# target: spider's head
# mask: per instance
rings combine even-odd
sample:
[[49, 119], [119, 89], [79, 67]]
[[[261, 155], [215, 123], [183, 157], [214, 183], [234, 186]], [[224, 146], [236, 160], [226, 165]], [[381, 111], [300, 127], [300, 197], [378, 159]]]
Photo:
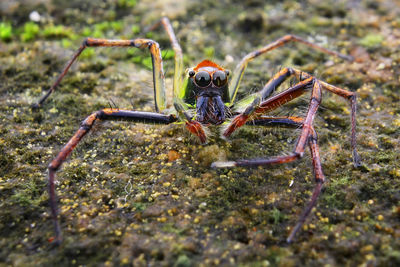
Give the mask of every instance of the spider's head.
[[196, 108], [196, 120], [204, 124], [210, 123], [218, 125], [225, 121], [225, 103], [229, 103], [228, 77], [230, 72], [209, 60], [204, 60], [192, 69], [188, 70], [188, 75], [191, 92], [195, 100]]

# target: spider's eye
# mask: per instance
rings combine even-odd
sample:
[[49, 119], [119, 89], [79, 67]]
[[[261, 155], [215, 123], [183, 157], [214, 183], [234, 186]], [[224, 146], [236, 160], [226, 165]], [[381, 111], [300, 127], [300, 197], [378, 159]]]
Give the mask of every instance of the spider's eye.
[[188, 72], [189, 76], [189, 77], [193, 77], [195, 75], [195, 71], [193, 70], [191, 70]]
[[218, 87], [220, 87], [226, 84], [227, 80], [227, 74], [225, 72], [221, 71], [216, 71], [213, 75], [213, 84]]
[[205, 87], [209, 85], [211, 81], [211, 78], [209, 73], [205, 71], [199, 71], [195, 76], [195, 81], [197, 85], [201, 87]]

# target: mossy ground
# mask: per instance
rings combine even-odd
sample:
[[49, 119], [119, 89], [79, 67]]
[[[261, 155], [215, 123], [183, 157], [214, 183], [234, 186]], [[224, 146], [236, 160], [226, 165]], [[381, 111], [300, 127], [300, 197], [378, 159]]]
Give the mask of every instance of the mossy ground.
[[[395, 1], [304, 1], [300, 4], [294, 1], [202, 1], [71, 1], [41, 1], [1, 2], [0, 49], [0, 265], [24, 266], [29, 265], [161, 265], [184, 266], [200, 265], [285, 266], [307, 265], [354, 266], [395, 266], [400, 264], [400, 169], [399, 164], [400, 136], [400, 5]], [[133, 38], [163, 15], [170, 17], [185, 54], [185, 64], [189, 67], [208, 57], [231, 69], [247, 53], [288, 33], [294, 33], [357, 58], [356, 62], [348, 63], [311, 50], [299, 44], [290, 44], [254, 61], [246, 72], [239, 98], [259, 89], [282, 66], [295, 66], [337, 86], [358, 92], [358, 147], [364, 167], [356, 169], [352, 166], [349, 139], [349, 105], [337, 96], [326, 93], [316, 121], [323, 166], [327, 181], [317, 207], [292, 245], [285, 244], [285, 239], [308, 201], [314, 184], [309, 153], [300, 161], [285, 165], [250, 169], [244, 168], [213, 170], [208, 167], [214, 160], [265, 157], [281, 154], [292, 149], [298, 131], [244, 127], [229, 142], [214, 137], [203, 147], [179, 125], [162, 126], [111, 122], [100, 124], [82, 141], [57, 174], [57, 188], [64, 240], [60, 247], [54, 248], [50, 241], [54, 234], [49, 212], [46, 167], [73, 134], [86, 116], [109, 105], [140, 110], [153, 110], [152, 79], [147, 51], [102, 48], [88, 49], [40, 111], [33, 111], [29, 108], [47, 89], [85, 36], [112, 38]], [[279, 115], [304, 114], [308, 100], [304, 98], [278, 111]], [[170, 49], [167, 37], [161, 30], [145, 35], [160, 42], [162, 48]], [[172, 84], [173, 59], [165, 61], [168, 89]], [[28, 22], [31, 11], [37, 11], [41, 17], [40, 23]]]

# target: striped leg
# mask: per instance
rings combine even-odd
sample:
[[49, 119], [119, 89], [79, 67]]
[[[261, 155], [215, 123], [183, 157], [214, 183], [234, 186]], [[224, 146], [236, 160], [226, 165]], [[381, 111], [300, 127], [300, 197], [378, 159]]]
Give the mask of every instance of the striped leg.
[[[361, 166], [361, 161], [356, 148], [356, 98], [356, 93], [339, 88], [314, 78], [309, 74], [293, 68], [285, 68], [276, 74], [264, 87], [260, 92], [256, 93], [257, 95], [252, 103], [246, 107], [245, 111], [235, 117], [225, 130], [223, 134], [224, 138], [230, 136], [235, 130], [244, 125], [247, 121], [257, 117], [260, 114], [264, 114], [277, 108], [305, 93], [309, 88], [313, 81], [318, 81], [318, 82], [322, 88], [344, 98], [350, 102], [351, 110], [351, 141], [353, 160], [353, 164], [357, 167]], [[261, 102], [262, 97], [266, 96], [291, 75], [294, 75], [300, 82], [286, 90]]]
[[[295, 226], [291, 231], [287, 239], [288, 243], [292, 242], [295, 235], [301, 228], [307, 218], [315, 205], [316, 205], [319, 194], [320, 195], [323, 183], [325, 182], [325, 177], [323, 173], [321, 163], [318, 145], [317, 142], [317, 135], [314, 129], [312, 128], [308, 140], [311, 153], [312, 160], [315, 179], [316, 184], [310, 201], [304, 210], [298, 221]], [[303, 119], [296, 117], [278, 118], [274, 117], [270, 118], [266, 117], [261, 117], [247, 124], [251, 125], [278, 126], [297, 128], [302, 127], [303, 123]]]
[[202, 125], [198, 122], [192, 119], [192, 118], [187, 111], [188, 110], [187, 106], [182, 99], [178, 97], [181, 93], [180, 91], [184, 89], [183, 86], [183, 59], [182, 50], [177, 39], [171, 24], [167, 17], [163, 17], [160, 21], [148, 29], [149, 31], [153, 30], [157, 27], [162, 26], [165, 30], [170, 40], [173, 49], [175, 54], [174, 56], [175, 66], [174, 74], [173, 91], [173, 100], [175, 109], [180, 120], [185, 122], [185, 126], [190, 132], [198, 137], [201, 143], [205, 143], [207, 140], [206, 133]]
[[309, 136], [312, 132], [314, 118], [321, 101], [321, 86], [318, 80], [311, 77], [307, 79], [295, 86], [277, 95], [276, 94], [276, 99], [270, 98], [272, 101], [266, 101], [260, 104], [260, 106], [256, 109], [256, 113], [260, 114], [262, 111], [274, 109], [277, 102], [281, 101], [285, 103], [291, 100], [293, 96], [298, 96], [304, 92], [306, 88], [306, 85], [313, 84], [310, 103], [306, 116], [304, 120], [301, 133], [294, 150], [292, 153], [286, 156], [279, 156], [274, 158], [251, 160], [240, 160], [227, 162], [213, 163], [214, 168], [215, 167], [254, 166], [285, 163], [293, 161], [303, 156], [305, 145], [307, 144]]
[[[275, 109], [292, 100], [300, 96], [309, 90], [310, 86], [313, 84], [315, 79], [313, 77], [309, 77], [284, 91], [260, 103], [261, 98], [257, 98], [249, 105], [246, 107], [245, 111], [235, 117], [224, 131], [223, 136], [226, 137], [230, 136], [235, 130], [244, 125], [247, 121], [257, 117], [260, 114], [264, 114]], [[266, 84], [274, 84], [274, 78]]]
[[175, 65], [174, 74], [174, 79], [173, 83], [174, 91], [174, 96], [179, 95], [178, 91], [181, 90], [183, 78], [182, 80], [183, 68], [183, 55], [181, 47], [177, 39], [172, 26], [169, 19], [167, 17], [163, 17], [155, 24], [151, 27], [150, 26], [149, 31], [153, 30], [158, 27], [162, 26], [166, 32], [170, 40], [172, 48], [173, 48], [175, 54], [174, 55], [174, 61]]
[[166, 107], [165, 82], [160, 48], [158, 43], [152, 40], [148, 39], [119, 40], [113, 40], [89, 38], [86, 38], [70, 60], [56, 80], [44, 96], [37, 103], [33, 105], [33, 108], [39, 108], [48, 97], [55, 91], [57, 87], [72, 65], [83, 51], [88, 47], [134, 47], [142, 49], [148, 48], [151, 54], [153, 67], [154, 94], [155, 96], [155, 110], [158, 112], [163, 111]]
[[[293, 161], [303, 156], [305, 145], [308, 143], [311, 153], [316, 184], [310, 201], [304, 210], [298, 221], [290, 233], [287, 239], [288, 243], [292, 242], [296, 234], [301, 228], [315, 205], [320, 194], [325, 178], [322, 169], [318, 145], [317, 144], [317, 135], [312, 125], [313, 117], [319, 104], [318, 98], [310, 101], [312, 102], [307, 116], [305, 120], [297, 117], [268, 117], [262, 116], [254, 120], [247, 123], [248, 125], [279, 126], [294, 128], [298, 128], [303, 127], [302, 132], [294, 150], [294, 152], [286, 156], [282, 156], [268, 159], [254, 160], [246, 160], [222, 162], [214, 162], [211, 167], [222, 167], [243, 166], [245, 167], [271, 164], [279, 164]], [[318, 95], [317, 91], [314, 95]]]
[[62, 164], [82, 139], [91, 129], [94, 124], [97, 120], [119, 120], [150, 123], [169, 124], [177, 120], [175, 116], [171, 115], [165, 115], [157, 113], [126, 110], [103, 109], [92, 114], [85, 119], [77, 131], [59, 153], [51, 162], [48, 167], [50, 207], [55, 230], [55, 244], [59, 244], [62, 240], [61, 230], [57, 215], [58, 213], [55, 188], [55, 174]]
[[[357, 151], [356, 144], [356, 122], [357, 104], [357, 100], [356, 93], [342, 89], [327, 83], [323, 81], [319, 81], [323, 89], [335, 94], [349, 101], [351, 109], [351, 145], [352, 149], [353, 163], [356, 168], [362, 166], [360, 157]], [[299, 79], [306, 78], [310, 78], [311, 76], [310, 74], [300, 71], [296, 69], [292, 69], [295, 73], [296, 77], [301, 78]]]
[[[291, 162], [300, 158], [303, 156], [305, 147], [313, 138], [315, 132], [313, 128], [313, 121], [321, 100], [321, 85], [319, 81], [312, 78], [309, 82], [313, 82], [313, 85], [309, 107], [305, 118], [302, 124], [302, 128], [300, 136], [292, 153], [288, 155], [264, 159], [242, 160], [223, 162], [214, 162], [211, 167], [232, 167], [237, 166], [250, 167], [254, 166], [278, 164]], [[317, 182], [312, 199], [298, 222], [287, 239], [288, 242], [291, 242], [296, 232], [300, 229], [315, 203], [320, 192], [323, 183]], [[320, 162], [318, 149], [316, 142], [312, 141], [311, 149], [313, 158], [314, 173], [317, 181], [324, 180]], [[293, 95], [300, 94], [299, 90], [304, 90], [304, 86], [300, 86], [299, 88], [285, 91], [275, 97], [282, 96], [278, 97], [283, 101]], [[263, 102], [257, 109], [264, 109], [269, 110], [274, 107], [274, 99], [271, 104], [267, 101]]]
[[322, 169], [318, 145], [317, 144], [317, 135], [314, 129], [310, 123], [312, 124], [312, 113], [315, 112], [318, 105], [318, 100], [313, 100], [314, 104], [310, 105], [314, 108], [308, 110], [310, 115], [304, 120], [298, 117], [270, 117], [262, 116], [252, 121], [247, 122], [247, 125], [259, 125], [272, 127], [279, 126], [293, 128], [303, 128], [301, 135], [298, 141], [294, 152], [287, 156], [283, 156], [274, 158], [258, 160], [246, 160], [222, 162], [214, 162], [211, 167], [253, 166], [271, 164], [279, 164], [293, 161], [301, 157], [302, 157], [306, 143], [308, 143], [311, 153], [316, 184], [310, 201], [304, 210], [298, 221], [290, 233], [287, 239], [288, 243], [292, 242], [296, 234], [301, 228], [315, 205], [320, 194], [325, 178]]
[[330, 50], [307, 41], [300, 37], [293, 35], [287, 35], [261, 48], [246, 55], [236, 67], [234, 72], [229, 86], [230, 88], [230, 95], [231, 103], [234, 103], [235, 98], [242, 78], [245, 70], [249, 62], [255, 58], [274, 49], [282, 46], [290, 42], [297, 42], [302, 43], [312, 48], [323, 52], [349, 61], [353, 61], [353, 57], [346, 55]]
[[316, 205], [319, 194], [320, 195], [323, 184], [325, 181], [325, 177], [323, 173], [320, 159], [319, 150], [317, 143], [317, 136], [315, 131], [313, 130], [309, 138], [309, 145], [311, 153], [313, 165], [315, 180], [316, 184], [310, 201], [304, 210], [297, 223], [291, 231], [287, 240], [288, 244], [292, 242], [294, 237], [298, 231], [302, 226], [312, 210], [315, 205]]

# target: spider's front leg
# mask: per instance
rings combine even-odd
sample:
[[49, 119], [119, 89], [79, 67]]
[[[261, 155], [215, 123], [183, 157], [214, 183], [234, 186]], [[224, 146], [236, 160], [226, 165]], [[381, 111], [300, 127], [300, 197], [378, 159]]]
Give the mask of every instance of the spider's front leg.
[[185, 122], [185, 126], [187, 130], [199, 138], [200, 142], [204, 144], [207, 140], [207, 136], [204, 128], [199, 122], [195, 120], [188, 114], [186, 102], [185, 104], [179, 96], [183, 87], [183, 81], [182, 77], [183, 71], [183, 57], [182, 50], [169, 20], [167, 17], [163, 17], [155, 24], [149, 28], [150, 31], [160, 26], [162, 26], [166, 32], [170, 40], [172, 47], [174, 51], [174, 62], [175, 66], [174, 68], [173, 91], [173, 101], [174, 107], [180, 120], [181, 121]]
[[178, 120], [174, 115], [166, 115], [157, 113], [126, 110], [104, 109], [92, 114], [85, 119], [78, 130], [48, 166], [48, 179], [50, 207], [55, 230], [55, 238], [54, 243], [59, 244], [62, 240], [61, 227], [58, 218], [58, 212], [55, 187], [55, 174], [62, 164], [82, 139], [92, 128], [95, 122], [99, 120], [118, 120], [138, 122], [148, 123], [169, 124]]
[[[224, 137], [228, 137], [236, 130], [240, 127], [244, 125], [248, 121], [258, 116], [258, 114], [264, 114], [281, 106], [284, 104], [305, 93], [313, 82], [313, 77], [309, 77], [290, 88], [270, 98], [266, 99], [271, 93], [289, 77], [295, 74], [295, 70], [291, 68], [284, 68], [273, 77], [269, 81], [260, 92], [255, 94], [254, 101], [249, 105], [246, 108], [243, 112], [235, 117], [225, 130], [223, 134]], [[302, 80], [301, 73], [299, 79]], [[240, 105], [240, 101], [238, 104]]]
[[[357, 108], [356, 95], [354, 92], [348, 91], [329, 84], [323, 81], [318, 80], [309, 74], [294, 68], [284, 68], [273, 77], [264, 87], [260, 92], [255, 94], [255, 99], [245, 110], [245, 111], [235, 117], [225, 130], [223, 134], [224, 138], [230, 136], [232, 133], [245, 124], [255, 118], [260, 114], [264, 114], [270, 111], [274, 110], [288, 102], [302, 95], [308, 91], [313, 82], [317, 81], [321, 88], [331, 92], [345, 99], [350, 103], [351, 109], [351, 138], [350, 136], [352, 150], [353, 162], [354, 166], [357, 167], [361, 166], [361, 161], [356, 148], [356, 112]], [[295, 76], [297, 80], [302, 81], [282, 92], [269, 98], [265, 99], [272, 92], [286, 79], [291, 76]]]
[[201, 123], [195, 120], [188, 114], [186, 106], [181, 99], [177, 98], [174, 98], [174, 106], [180, 121], [181, 121], [185, 122], [185, 126], [188, 131], [199, 138], [200, 142], [203, 144], [205, 144], [207, 140], [207, 136], [204, 128]]

